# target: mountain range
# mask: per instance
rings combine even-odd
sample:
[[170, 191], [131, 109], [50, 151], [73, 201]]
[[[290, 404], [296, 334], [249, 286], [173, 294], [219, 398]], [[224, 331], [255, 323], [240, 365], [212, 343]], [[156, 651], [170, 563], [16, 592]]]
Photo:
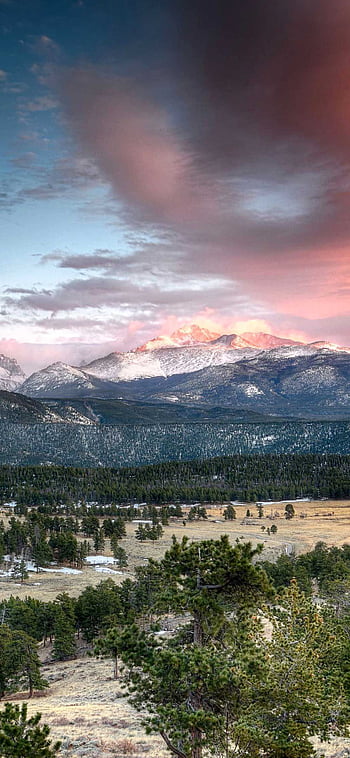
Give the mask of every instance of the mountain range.
[[[264, 333], [224, 334], [214, 333], [193, 324], [178, 330], [170, 336], [160, 336], [129, 352], [114, 352], [82, 366], [72, 366], [61, 362], [52, 364], [26, 378], [15, 360], [0, 355], [0, 389], [16, 392], [33, 399], [78, 401], [90, 398], [128, 403], [132, 417], [145, 414], [138, 406], [156, 406], [161, 417], [175, 419], [193, 417], [192, 407], [199, 417], [207, 418], [221, 414], [259, 414], [266, 417], [315, 418], [337, 419], [350, 418], [350, 347], [342, 347], [326, 342], [305, 343]], [[58, 420], [75, 421], [79, 423], [95, 423], [94, 416], [73, 405], [53, 408], [38, 409], [38, 414], [56, 414]], [[118, 412], [115, 405], [111, 416], [126, 415], [126, 408], [124, 404]], [[10, 403], [6, 409], [7, 419], [11, 416]]]
[[3, 354], [0, 354], [0, 389], [10, 391], [15, 389], [21, 385], [25, 379], [25, 373], [14, 358], [11, 358]]

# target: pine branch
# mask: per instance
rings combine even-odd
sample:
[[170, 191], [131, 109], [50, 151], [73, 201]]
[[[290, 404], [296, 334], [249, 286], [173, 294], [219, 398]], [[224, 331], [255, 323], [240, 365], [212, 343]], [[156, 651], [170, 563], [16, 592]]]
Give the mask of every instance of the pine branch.
[[160, 734], [170, 751], [179, 758], [188, 758], [188, 756], [179, 749], [174, 746], [171, 742], [169, 738], [164, 731], [160, 731]]

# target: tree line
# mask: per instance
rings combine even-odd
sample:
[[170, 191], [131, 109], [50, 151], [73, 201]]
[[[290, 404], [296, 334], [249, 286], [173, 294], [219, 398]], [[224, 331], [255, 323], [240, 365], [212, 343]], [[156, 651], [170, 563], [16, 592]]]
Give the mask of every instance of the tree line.
[[47, 507], [52, 512], [63, 510], [68, 514], [73, 513], [77, 503], [96, 502], [100, 507], [144, 502], [156, 504], [170, 503], [219, 502], [234, 500], [246, 501], [292, 499], [301, 497], [320, 498], [350, 498], [350, 455], [324, 455], [300, 454], [290, 455], [259, 454], [255, 455], [240, 455], [192, 461], [175, 461], [146, 466], [122, 468], [83, 468], [56, 466], [0, 466], [0, 499], [2, 503], [15, 500], [19, 506]]

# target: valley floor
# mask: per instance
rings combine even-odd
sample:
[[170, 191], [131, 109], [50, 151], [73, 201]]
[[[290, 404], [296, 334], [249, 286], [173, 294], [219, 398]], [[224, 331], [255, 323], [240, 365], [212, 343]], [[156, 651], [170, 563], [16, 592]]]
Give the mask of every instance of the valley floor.
[[[77, 597], [87, 585], [97, 585], [101, 580], [111, 577], [117, 584], [133, 574], [135, 566], [145, 564], [149, 558], [160, 559], [170, 546], [173, 534], [179, 539], [186, 534], [191, 540], [218, 539], [224, 533], [229, 534], [232, 543], [238, 538], [264, 544], [263, 559], [272, 560], [282, 553], [290, 553], [295, 550], [297, 555], [312, 549], [318, 541], [323, 541], [330, 545], [340, 546], [346, 542], [350, 542], [350, 501], [346, 500], [294, 501], [295, 517], [289, 521], [284, 518], [285, 503], [268, 503], [263, 506], [264, 516], [259, 519], [256, 506], [251, 504], [234, 504], [236, 519], [226, 522], [223, 516], [224, 506], [218, 505], [207, 509], [209, 519], [182, 523], [182, 519], [171, 521], [164, 529], [163, 537], [155, 542], [150, 541], [138, 542], [135, 537], [136, 524], [127, 523], [127, 537], [120, 541], [128, 556], [129, 566], [121, 573], [117, 572], [111, 556], [111, 564], [95, 568], [87, 565], [82, 571], [73, 574], [57, 572], [30, 573], [29, 579], [21, 584], [0, 576], [0, 600], [8, 598], [12, 594], [21, 597], [29, 595], [44, 601], [54, 600], [58, 593], [65, 592]], [[106, 540], [105, 555], [112, 556], [109, 540]], [[267, 531], [274, 523], [277, 527], [277, 533], [268, 535]], [[247, 508], [253, 516], [246, 518]], [[5, 518], [1, 512], [0, 518]]]
[[[91, 566], [76, 574], [52, 572], [33, 574], [22, 585], [2, 578], [0, 582], [0, 600], [15, 594], [23, 598], [28, 595], [44, 600], [53, 600], [57, 594], [65, 591], [77, 597], [88, 584], [97, 585], [101, 580], [111, 577], [118, 583], [128, 576], [132, 576], [135, 566], [145, 563], [149, 557], [160, 559], [170, 544], [173, 533], [180, 539], [185, 533], [191, 540], [216, 539], [227, 532], [232, 542], [239, 538], [250, 539], [253, 543], [264, 542], [263, 558], [269, 559], [282, 553], [295, 550], [297, 554], [310, 550], [320, 539], [328, 544], [339, 545], [350, 541], [350, 501], [294, 501], [295, 517], [289, 521], [284, 518], [285, 503], [264, 503], [264, 515], [259, 519], [256, 506], [249, 504], [235, 504], [236, 520], [224, 521], [222, 505], [208, 509], [209, 520], [188, 522], [174, 521], [164, 528], [164, 536], [157, 542], [138, 542], [135, 537], [136, 524], [127, 524], [127, 537], [121, 541], [129, 557], [129, 567], [122, 573], [115, 573], [115, 566], [104, 566], [97, 570]], [[126, 755], [136, 758], [164, 758], [169, 755], [159, 737], [146, 735], [141, 723], [142, 716], [129, 705], [119, 682], [114, 681], [112, 661], [89, 658], [86, 648], [81, 648], [78, 658], [72, 661], [49, 663], [50, 648], [39, 651], [43, 661], [43, 673], [50, 683], [50, 689], [29, 701], [29, 713], [41, 712], [45, 723], [49, 724], [52, 739], [62, 740], [61, 758], [121, 758]], [[338, 744], [322, 746], [322, 753], [328, 758], [344, 758], [350, 754], [350, 741], [342, 739]], [[268, 535], [265, 531], [273, 525], [277, 525], [277, 533]], [[252, 514], [250, 518], [245, 517], [248, 507]], [[108, 540], [105, 554], [110, 554]], [[11, 699], [17, 700], [22, 696], [18, 695]]]

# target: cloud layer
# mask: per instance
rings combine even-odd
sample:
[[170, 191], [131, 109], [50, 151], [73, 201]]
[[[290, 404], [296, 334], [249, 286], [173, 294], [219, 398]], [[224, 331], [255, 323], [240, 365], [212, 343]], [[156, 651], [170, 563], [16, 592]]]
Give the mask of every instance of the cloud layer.
[[[155, 0], [135, 4], [122, 17], [113, 3], [100, 1], [101, 40], [90, 55], [82, 42], [77, 55], [71, 37], [55, 39], [53, 20], [48, 34], [28, 35], [27, 47], [33, 58], [29, 69], [38, 89], [18, 95], [22, 116], [31, 135], [39, 125], [44, 135], [49, 128], [42, 119], [54, 118], [61, 129], [63, 150], [45, 163], [29, 139], [29, 149], [13, 158], [12, 169], [26, 173], [21, 187], [1, 198], [5, 208], [31, 203], [48, 203], [68, 195], [82, 224], [93, 217], [103, 219], [106, 228], [123, 237], [125, 245], [102, 244], [73, 246], [68, 238], [64, 251], [41, 250], [42, 284], [9, 285], [3, 295], [4, 318], [27, 319], [40, 331], [84, 336], [84, 320], [99, 336], [104, 322], [108, 340], [114, 328], [122, 342], [132, 337], [126, 326], [130, 321], [149, 336], [195, 317], [229, 326], [260, 318], [272, 328], [349, 343], [350, 235], [350, 45], [350, 6], [347, 0], [280, 0], [271, 3], [264, 0], [164, 0], [161, 11]], [[93, 11], [89, 8], [79, 22], [83, 40], [91, 39]]]
[[[341, 272], [337, 287], [343, 278], [350, 230], [348, 183], [350, 139], [347, 121], [350, 84], [350, 52], [347, 39], [350, 28], [350, 6], [339, 0], [331, 7], [326, 1], [267, 4], [261, 0], [210, 3], [212, 2], [175, 3], [177, 14], [173, 27], [171, 63], [146, 75], [138, 68], [133, 76], [121, 77], [96, 67], [69, 71], [61, 88], [67, 119], [79, 146], [96, 164], [133, 221], [163, 226], [185, 239], [190, 270], [195, 262], [198, 273], [218, 273], [238, 277], [255, 298], [262, 273], [271, 280], [265, 297], [275, 305], [276, 282], [294, 284], [298, 292], [302, 272], [307, 283], [324, 292], [325, 268], [328, 275], [338, 262]], [[159, 94], [161, 81], [170, 83], [175, 98], [171, 107]]]

